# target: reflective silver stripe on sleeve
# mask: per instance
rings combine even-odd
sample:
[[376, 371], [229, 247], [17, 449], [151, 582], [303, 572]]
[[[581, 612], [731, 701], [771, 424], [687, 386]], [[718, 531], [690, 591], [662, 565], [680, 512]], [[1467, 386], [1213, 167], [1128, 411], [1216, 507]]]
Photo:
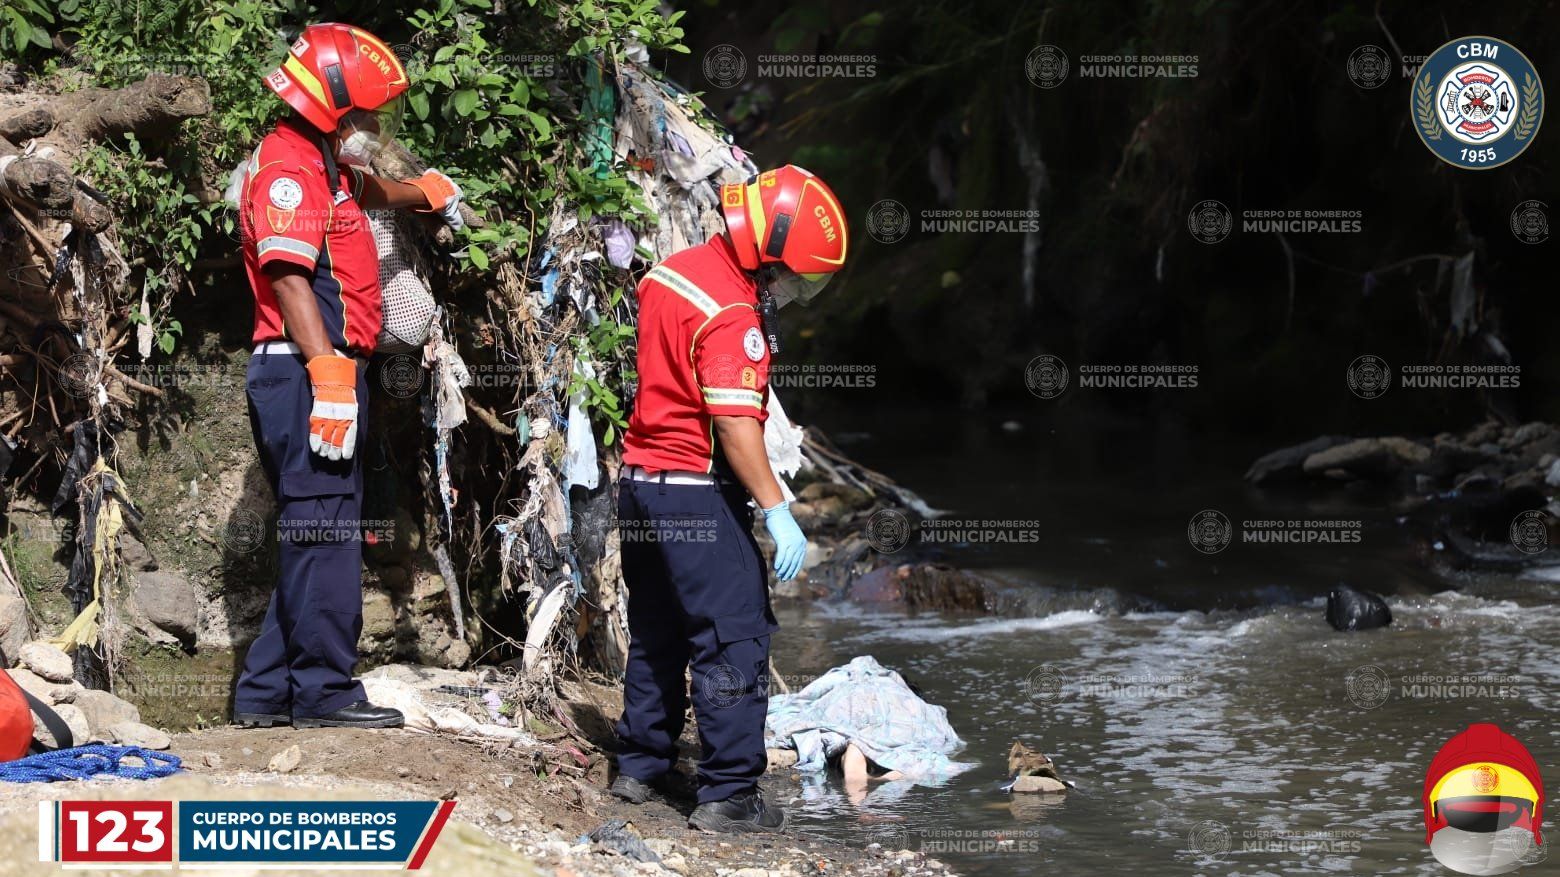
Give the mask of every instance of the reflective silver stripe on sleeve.
[[697, 308], [708, 317], [712, 317], [722, 309], [716, 301], [696, 285], [675, 271], [662, 265], [657, 265], [645, 277], [661, 283]]
[[297, 240], [279, 236], [272, 236], [260, 240], [257, 246], [257, 257], [261, 257], [274, 250], [287, 252], [305, 257], [312, 262], [318, 261], [319, 252], [316, 248]]
[[712, 405], [732, 405], [757, 408], [761, 410], [763, 406], [761, 394], [755, 391], [740, 389], [718, 388], [703, 388], [703, 397], [706, 403]]

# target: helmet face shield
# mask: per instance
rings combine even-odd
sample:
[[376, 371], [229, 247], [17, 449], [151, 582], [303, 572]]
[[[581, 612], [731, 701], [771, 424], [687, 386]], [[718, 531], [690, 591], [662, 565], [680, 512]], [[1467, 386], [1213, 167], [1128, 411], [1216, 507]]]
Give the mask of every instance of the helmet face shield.
[[1445, 866], [1461, 873], [1483, 875], [1506, 873], [1531, 860], [1539, 852], [1538, 833], [1540, 791], [1530, 779], [1520, 771], [1500, 762], [1472, 761], [1447, 771], [1432, 787], [1427, 796], [1428, 807], [1427, 820], [1432, 854]]
[[345, 115], [337, 128], [343, 155], [366, 164], [394, 139], [400, 128], [404, 115], [405, 100], [402, 94], [373, 110], [354, 109]]
[[780, 270], [768, 284], [768, 288], [780, 307], [792, 302], [806, 306], [829, 284], [834, 275], [830, 273], [799, 274], [786, 270]]

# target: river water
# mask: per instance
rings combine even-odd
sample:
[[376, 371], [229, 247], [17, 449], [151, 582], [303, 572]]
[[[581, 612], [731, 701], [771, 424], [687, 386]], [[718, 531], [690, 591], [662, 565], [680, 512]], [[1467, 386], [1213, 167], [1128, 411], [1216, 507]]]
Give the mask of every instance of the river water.
[[[1231, 448], [1199, 455], [1200, 442], [1122, 425], [1071, 432], [1023, 422], [1004, 431], [998, 421], [954, 425], [932, 418], [883, 434], [881, 422], [852, 436], [850, 420], [830, 426], [856, 457], [892, 475], [956, 517], [1038, 526], [1035, 541], [945, 546], [948, 561], [1002, 578], [1030, 598], [1017, 617], [911, 616], [870, 606], [825, 602], [785, 607], [775, 645], [777, 667], [794, 687], [863, 653], [899, 670], [933, 702], [944, 706], [974, 768], [938, 785], [874, 782], [864, 796], [830, 776], [789, 793], [796, 831], [920, 848], [969, 874], [1104, 873], [1310, 874], [1445, 874], [1425, 845], [1420, 799], [1426, 768], [1441, 743], [1473, 722], [1493, 721], [1525, 743], [1553, 783], [1560, 765], [1560, 576], [1542, 570], [1520, 577], [1434, 573], [1433, 550], [1401, 527], [1380, 497], [1343, 492], [1259, 493], [1242, 486], [1239, 475], [1260, 448]], [[1292, 545], [1234, 543], [1212, 557], [1193, 550], [1185, 532], [1190, 516], [1214, 507], [1236, 522], [1257, 519], [1358, 521], [1358, 542]], [[1326, 626], [1321, 595], [1339, 580], [1389, 594], [1396, 622], [1387, 630], [1344, 635]], [[1048, 753], [1077, 787], [1061, 798], [1003, 793], [1007, 750], [1016, 738]], [[1521, 873], [1560, 873], [1558, 856]]]

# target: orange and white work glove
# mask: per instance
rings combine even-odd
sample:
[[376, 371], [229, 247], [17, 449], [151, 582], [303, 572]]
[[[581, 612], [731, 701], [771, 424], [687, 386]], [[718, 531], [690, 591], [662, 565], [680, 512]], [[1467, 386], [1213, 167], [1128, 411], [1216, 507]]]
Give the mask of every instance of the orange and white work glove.
[[424, 212], [439, 213], [447, 224], [454, 230], [458, 231], [465, 225], [458, 209], [463, 197], [462, 190], [450, 177], [436, 170], [428, 170], [422, 176], [406, 181], [422, 192], [428, 203], [428, 208]]
[[358, 428], [358, 407], [356, 395], [357, 363], [354, 359], [333, 354], [327, 354], [311, 358], [306, 366], [312, 384], [314, 399], [310, 417], [310, 450], [330, 460], [350, 459], [353, 455]]

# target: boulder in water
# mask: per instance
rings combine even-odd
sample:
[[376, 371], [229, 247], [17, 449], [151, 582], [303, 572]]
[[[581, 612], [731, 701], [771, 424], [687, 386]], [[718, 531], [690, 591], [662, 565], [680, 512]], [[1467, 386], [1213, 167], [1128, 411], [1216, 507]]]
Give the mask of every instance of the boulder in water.
[[1340, 583], [1330, 591], [1326, 608], [1326, 619], [1333, 628], [1340, 631], [1368, 630], [1388, 626], [1392, 620], [1392, 614], [1385, 600], [1378, 595]]

